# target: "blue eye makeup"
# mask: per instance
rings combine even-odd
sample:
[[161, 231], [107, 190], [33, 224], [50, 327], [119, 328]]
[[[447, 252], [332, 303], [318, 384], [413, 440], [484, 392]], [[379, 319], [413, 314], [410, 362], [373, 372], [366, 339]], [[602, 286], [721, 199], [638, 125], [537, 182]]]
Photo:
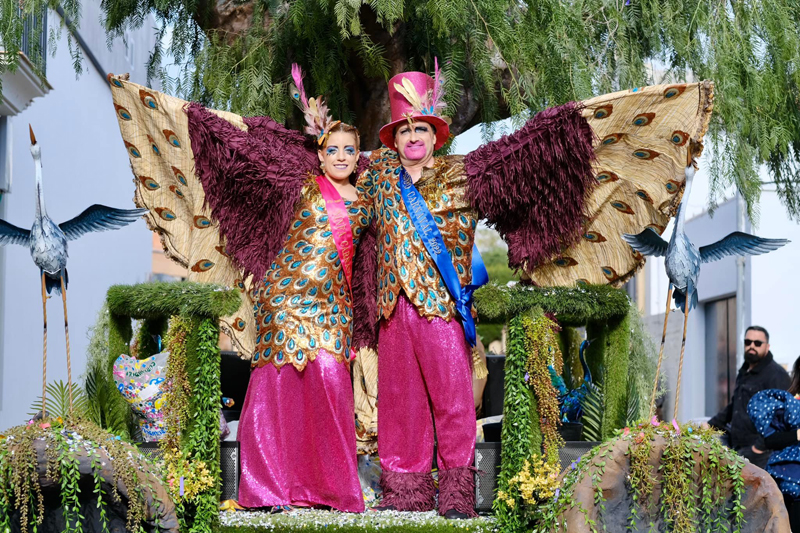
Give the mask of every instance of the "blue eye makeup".
[[354, 147], [350, 146], [349, 146], [345, 148], [345, 153], [348, 155], [355, 155], [356, 152]]
[[326, 154], [329, 155], [334, 155], [338, 150], [338, 148], [336, 147], [330, 147], [326, 149]]

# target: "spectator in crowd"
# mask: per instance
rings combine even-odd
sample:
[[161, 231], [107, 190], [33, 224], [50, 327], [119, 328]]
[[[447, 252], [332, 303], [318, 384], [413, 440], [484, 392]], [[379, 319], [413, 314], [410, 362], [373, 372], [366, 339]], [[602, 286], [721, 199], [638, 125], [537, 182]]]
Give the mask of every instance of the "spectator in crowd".
[[710, 426], [725, 432], [728, 446], [760, 468], [765, 468], [771, 454], [748, 414], [747, 407], [750, 400], [758, 391], [769, 389], [787, 390], [791, 382], [787, 371], [774, 361], [769, 344], [769, 334], [765, 328], [758, 326], [750, 326], [746, 331], [744, 340], [745, 360], [737, 375], [733, 397], [728, 405], [708, 422]]
[[766, 450], [753, 445], [753, 452], [760, 455], [768, 450], [772, 453], [765, 469], [774, 477], [784, 496], [785, 503], [789, 514], [791, 530], [800, 532], [800, 480], [798, 476], [800, 470], [800, 434], [797, 421], [800, 411], [800, 356], [793, 365], [791, 384], [787, 392], [770, 390], [762, 391], [754, 395], [748, 407], [751, 418], [762, 436]]

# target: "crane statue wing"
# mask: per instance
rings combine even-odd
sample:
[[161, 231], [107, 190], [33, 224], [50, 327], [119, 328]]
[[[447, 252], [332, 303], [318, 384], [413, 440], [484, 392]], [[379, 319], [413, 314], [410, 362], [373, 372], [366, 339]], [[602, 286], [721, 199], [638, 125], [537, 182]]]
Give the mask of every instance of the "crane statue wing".
[[719, 241], [709, 245], [700, 247], [699, 250], [702, 262], [705, 263], [716, 261], [728, 256], [758, 255], [774, 251], [790, 242], [789, 240], [783, 239], [769, 239], [756, 236], [741, 232], [734, 232]]
[[648, 228], [636, 235], [623, 234], [622, 237], [635, 251], [640, 253], [645, 256], [654, 256], [658, 257], [666, 254], [668, 243], [662, 238], [651, 228]]
[[85, 210], [79, 216], [58, 225], [65, 234], [68, 240], [74, 240], [87, 233], [118, 229], [123, 227], [133, 222], [148, 212], [148, 209], [133, 209], [129, 210], [113, 208], [98, 204], [95, 204]]
[[11, 244], [18, 244], [24, 246], [29, 246], [30, 231], [13, 225], [0, 219], [0, 245]]
[[[145, 216], [149, 228], [159, 234], [166, 256], [186, 269], [186, 280], [217, 283], [241, 290], [243, 303], [235, 315], [220, 318], [220, 326], [232, 339], [241, 356], [250, 358], [254, 347], [255, 331], [250, 293], [250, 278], [245, 280], [241, 269], [226, 252], [226, 241], [220, 234], [218, 222], [212, 219], [203, 188], [195, 172], [195, 164], [189, 137], [187, 114], [183, 111], [188, 102], [109, 75], [108, 79], [123, 142], [129, 156], [136, 186], [134, 201], [137, 206], [148, 210]], [[230, 113], [214, 112], [240, 129], [245, 128], [242, 117]]]
[[[624, 234], [636, 235], [648, 228], [660, 235], [676, 212], [683, 194], [687, 148], [690, 142], [701, 143], [708, 126], [713, 106], [713, 83], [707, 81], [698, 83], [665, 85], [637, 88], [596, 97], [582, 102], [583, 115], [593, 130], [595, 159], [593, 168], [596, 184], [589, 189], [585, 197], [580, 235], [569, 235], [561, 251], [525, 268], [532, 281], [541, 286], [567, 286], [583, 283], [620, 285], [632, 276], [644, 262], [643, 254], [633, 250], [623, 238]], [[543, 187], [556, 185], [544, 183]]]

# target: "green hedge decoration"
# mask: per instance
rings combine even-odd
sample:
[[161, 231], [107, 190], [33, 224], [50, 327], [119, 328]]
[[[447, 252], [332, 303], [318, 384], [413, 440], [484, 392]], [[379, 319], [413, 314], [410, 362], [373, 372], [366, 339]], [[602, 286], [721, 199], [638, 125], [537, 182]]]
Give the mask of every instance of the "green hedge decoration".
[[554, 314], [561, 326], [581, 326], [591, 322], [602, 322], [623, 317], [629, 312], [629, 300], [625, 292], [606, 285], [588, 285], [577, 287], [536, 287], [517, 284], [511, 287], [488, 284], [476, 291], [474, 297], [475, 305], [482, 322], [507, 322], [512, 318], [535, 307], [541, 308], [544, 312]]
[[157, 282], [132, 285], [117, 285], [110, 288], [107, 294], [107, 305], [112, 314], [125, 316], [136, 319], [162, 319], [178, 315], [185, 316], [218, 317], [234, 314], [242, 302], [238, 292], [218, 285], [189, 282]]
[[[524, 317], [520, 315], [511, 319], [509, 326], [509, 332], [505, 365], [505, 392], [503, 409], [504, 415], [501, 433], [502, 446], [501, 451], [501, 467], [497, 484], [497, 491], [507, 491], [510, 479], [521, 470], [524, 460], [531, 456], [531, 450], [540, 450], [542, 439], [534, 396], [531, 389], [525, 381], [525, 376], [528, 356], [525, 344]], [[493, 506], [498, 521], [508, 531], [519, 531], [524, 526], [518, 512], [499, 499], [494, 499]]]
[[[159, 349], [150, 334], [165, 335], [169, 317], [180, 316], [189, 326], [185, 341], [186, 357], [185, 370], [190, 382], [191, 392], [188, 398], [188, 415], [181, 422], [180, 448], [185, 456], [204, 461], [215, 483], [212, 488], [196, 496], [193, 500], [180, 504], [182, 529], [194, 532], [211, 533], [219, 528], [218, 506], [221, 492], [219, 411], [220, 405], [220, 365], [218, 317], [234, 313], [240, 306], [240, 296], [238, 292], [218, 285], [187, 282], [171, 283], [158, 282], [126, 286], [113, 286], [108, 291], [106, 304], [110, 314], [109, 327], [108, 377], [113, 380], [112, 371], [114, 361], [121, 353], [129, 353], [133, 334], [132, 319], [144, 320], [138, 340], [141, 358], [153, 354]], [[125, 400], [118, 394], [118, 400], [124, 404]]]

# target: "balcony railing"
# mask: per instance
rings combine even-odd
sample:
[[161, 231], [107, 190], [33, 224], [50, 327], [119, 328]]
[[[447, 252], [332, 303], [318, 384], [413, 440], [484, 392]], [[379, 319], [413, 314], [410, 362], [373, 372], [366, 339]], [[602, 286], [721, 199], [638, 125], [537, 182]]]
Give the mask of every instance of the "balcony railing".
[[[47, 9], [43, 9], [41, 13], [28, 15], [23, 18], [23, 31], [21, 43], [21, 50], [35, 66], [41, 70], [43, 76], [46, 72], [47, 44], [48, 37], [47, 26]], [[22, 11], [18, 9], [18, 16], [23, 17]]]

